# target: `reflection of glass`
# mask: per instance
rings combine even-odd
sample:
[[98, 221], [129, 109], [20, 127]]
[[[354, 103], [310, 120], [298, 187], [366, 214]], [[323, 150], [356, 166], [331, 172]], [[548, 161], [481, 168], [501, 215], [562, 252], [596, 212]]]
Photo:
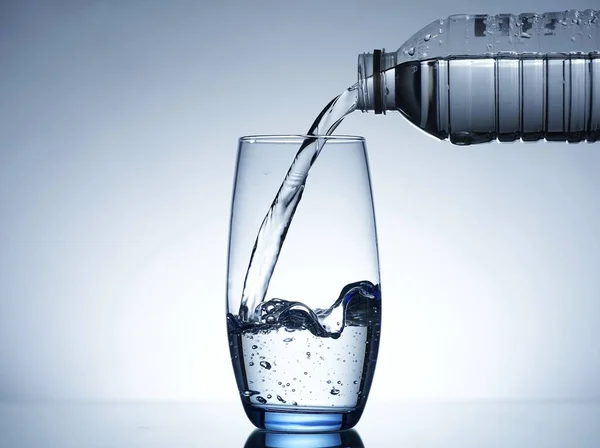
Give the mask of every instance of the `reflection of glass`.
[[277, 433], [261, 430], [256, 430], [249, 436], [243, 448], [364, 448], [364, 445], [358, 433], [354, 430], [343, 431], [339, 432], [321, 433], [312, 434], [308, 433], [301, 434], [285, 433]]
[[[363, 411], [371, 385], [377, 357], [381, 317], [378, 256], [375, 223], [365, 143], [361, 137], [317, 137], [326, 143], [301, 192], [302, 197], [288, 231], [284, 232], [285, 241], [264, 298], [242, 312], [241, 300], [249, 262], [261, 223], [268, 222], [276, 229], [289, 214], [274, 212], [265, 217], [296, 153], [304, 140], [302, 136], [265, 136], [240, 139], [231, 216], [229, 251], [227, 316], [231, 356], [238, 387], [246, 413], [255, 426], [269, 430], [293, 432], [318, 432], [348, 429], [357, 423]], [[260, 243], [255, 251], [253, 263], [265, 263], [279, 248]], [[269, 270], [259, 265], [258, 273]], [[278, 245], [282, 238], [273, 238]]]

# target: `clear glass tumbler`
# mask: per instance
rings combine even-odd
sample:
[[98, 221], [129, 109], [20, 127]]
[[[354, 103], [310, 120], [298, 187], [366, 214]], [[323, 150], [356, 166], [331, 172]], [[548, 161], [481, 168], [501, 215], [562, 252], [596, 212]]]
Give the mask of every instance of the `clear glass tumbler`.
[[[240, 138], [230, 221], [227, 294], [227, 323], [232, 363], [243, 406], [249, 419], [257, 428], [289, 432], [321, 432], [342, 430], [354, 427], [363, 412], [374, 374], [380, 337], [381, 301], [376, 228], [365, 141], [362, 137], [340, 136], [254, 136]], [[306, 180], [293, 196], [296, 200], [293, 210], [274, 200], [301, 144], [308, 138], [319, 139], [323, 147]], [[272, 237], [257, 242], [259, 231]], [[280, 213], [270, 209], [273, 205], [280, 207]], [[247, 274], [251, 258], [253, 273]], [[249, 304], [241, 298], [255, 297]]]

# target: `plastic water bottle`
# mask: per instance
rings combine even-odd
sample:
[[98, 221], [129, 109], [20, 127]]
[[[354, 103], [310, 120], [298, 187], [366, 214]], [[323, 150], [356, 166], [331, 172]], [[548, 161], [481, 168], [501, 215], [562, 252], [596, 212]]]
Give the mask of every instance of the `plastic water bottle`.
[[492, 141], [540, 140], [579, 142], [585, 140], [593, 142], [600, 138], [600, 11], [589, 10], [581, 11], [570, 10], [540, 14], [457, 15], [431, 23], [413, 36], [394, 53], [378, 50], [358, 56], [359, 91], [357, 107], [364, 112], [385, 113], [390, 110], [397, 110], [420, 129], [441, 139], [449, 139], [453, 144], [465, 145]]

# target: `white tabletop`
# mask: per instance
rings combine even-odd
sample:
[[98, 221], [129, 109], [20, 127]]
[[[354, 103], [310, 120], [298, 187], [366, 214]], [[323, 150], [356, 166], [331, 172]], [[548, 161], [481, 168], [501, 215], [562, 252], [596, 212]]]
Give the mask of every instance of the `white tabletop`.
[[[176, 403], [172, 402], [112, 403], [0, 403], [0, 448], [57, 447], [98, 448], [213, 447], [243, 447], [254, 430], [246, 418], [239, 403]], [[600, 402], [447, 402], [443, 403], [411, 402], [374, 402], [369, 403], [353, 437], [358, 441], [351, 446], [372, 448], [385, 447], [521, 447], [534, 448], [557, 447], [600, 447]]]

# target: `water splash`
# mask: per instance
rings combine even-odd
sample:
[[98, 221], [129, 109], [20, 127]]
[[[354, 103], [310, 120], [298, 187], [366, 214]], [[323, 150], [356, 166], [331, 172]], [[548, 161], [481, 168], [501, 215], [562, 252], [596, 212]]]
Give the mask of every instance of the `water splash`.
[[[367, 281], [363, 281], [349, 284], [344, 287], [335, 301], [329, 308], [323, 309], [317, 308], [313, 310], [305, 304], [295, 301], [288, 301], [276, 298], [261, 303], [256, 307], [254, 315], [256, 320], [247, 322], [232, 314], [228, 314], [228, 321], [229, 331], [238, 333], [249, 332], [256, 334], [265, 333], [282, 328], [291, 331], [307, 330], [316, 336], [338, 339], [346, 326], [368, 326], [380, 320], [381, 295], [379, 286]], [[260, 365], [266, 369], [271, 369], [271, 364], [261, 360]], [[285, 338], [284, 343], [293, 340], [293, 338]], [[310, 356], [308, 351], [306, 356], [310, 358]]]

